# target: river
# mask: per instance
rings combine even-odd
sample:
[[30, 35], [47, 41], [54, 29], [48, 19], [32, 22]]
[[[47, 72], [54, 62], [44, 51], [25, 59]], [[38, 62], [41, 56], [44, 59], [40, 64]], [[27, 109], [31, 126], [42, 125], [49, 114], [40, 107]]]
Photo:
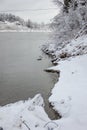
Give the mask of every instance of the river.
[[29, 33], [13, 33], [9, 32], [11, 33], [0, 33], [0, 105], [4, 105], [15, 102], [19, 100], [25, 100], [36, 95], [36, 94], [41, 93], [44, 98], [46, 106], [45, 108], [50, 118], [55, 118], [56, 115], [54, 113], [50, 107], [48, 101], [49, 95], [50, 97], [50, 92], [56, 81], [56, 75], [46, 73], [44, 70], [52, 65], [48, 57], [44, 56], [43, 56], [42, 60], [37, 60], [42, 54], [41, 49], [40, 49], [42, 44], [43, 44], [47, 41], [49, 33], [37, 33], [33, 32]]

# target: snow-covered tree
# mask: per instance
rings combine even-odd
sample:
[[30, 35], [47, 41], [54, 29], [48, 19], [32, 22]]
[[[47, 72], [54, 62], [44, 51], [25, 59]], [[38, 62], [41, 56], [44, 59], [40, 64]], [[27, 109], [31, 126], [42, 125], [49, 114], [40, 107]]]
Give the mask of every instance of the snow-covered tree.
[[65, 41], [67, 41], [73, 38], [79, 31], [87, 22], [87, 1], [85, 0], [63, 0], [65, 1], [58, 0], [54, 0], [54, 1], [59, 8], [60, 2], [62, 6], [60, 13], [56, 16], [55, 16], [53, 21], [51, 25], [54, 30], [53, 35], [54, 39], [53, 43], [54, 42], [57, 44], [61, 44]]
[[59, 57], [63, 57], [70, 56], [67, 52], [67, 50], [64, 51], [66, 52], [62, 52], [63, 48], [64, 48], [69, 44], [71, 40], [75, 38], [84, 34], [87, 34], [87, 0], [53, 0], [53, 1], [57, 6], [61, 8], [60, 12], [55, 16], [51, 24], [52, 25], [50, 25], [53, 30], [53, 32], [51, 36], [51, 39], [48, 44], [43, 47], [43, 51], [52, 56], [55, 62]]
[[26, 23], [26, 26], [29, 28], [33, 28], [33, 23], [31, 22], [32, 21], [28, 19]]
[[18, 16], [16, 16], [10, 13], [11, 14], [7, 13], [0, 13], [0, 21], [2, 22], [6, 22], [15, 23], [17, 25], [27, 26], [28, 28], [33, 29], [39, 29], [43, 27], [44, 26], [46, 25], [44, 23], [42, 24], [43, 23], [39, 24], [35, 22], [33, 22], [29, 19], [26, 21]]
[[20, 25], [25, 25], [25, 23], [23, 19], [18, 16], [16, 16], [12, 14], [4, 13], [0, 13], [0, 21], [4, 22], [7, 21], [12, 23], [13, 22], [19, 22]]

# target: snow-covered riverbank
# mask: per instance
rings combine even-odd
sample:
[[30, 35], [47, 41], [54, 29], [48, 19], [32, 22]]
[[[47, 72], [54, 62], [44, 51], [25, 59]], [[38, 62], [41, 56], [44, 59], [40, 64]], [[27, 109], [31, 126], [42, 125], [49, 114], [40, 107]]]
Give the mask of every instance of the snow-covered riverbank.
[[17, 22], [9, 23], [11, 22], [0, 22], [0, 32], [51, 32], [51, 31], [48, 27], [38, 28], [32, 28], [32, 29], [27, 27], [27, 26], [22, 25], [18, 25]]
[[[71, 43], [67, 44], [59, 53], [61, 53], [65, 51], [70, 54], [71, 54], [70, 58], [68, 57], [67, 57], [62, 60], [62, 57], [61, 60], [57, 63], [59, 64], [55, 67], [50, 68], [52, 71], [52, 69], [56, 71], [60, 70], [60, 75], [59, 82], [56, 83], [53, 90], [52, 89], [52, 94], [50, 98], [49, 97], [49, 101], [54, 107], [54, 108], [62, 117], [61, 119], [56, 121], [59, 125], [60, 126], [60, 130], [86, 130], [87, 128], [87, 105], [86, 101], [87, 97], [87, 60], [87, 35], [85, 35], [71, 41]], [[57, 55], [58, 53], [57, 51], [57, 53], [55, 52]]]
[[[53, 91], [52, 89], [52, 94], [50, 98], [49, 97], [49, 102], [53, 105], [54, 109], [63, 117], [61, 119], [53, 121], [50, 123], [51, 120], [48, 117], [44, 110], [44, 102], [42, 97], [40, 96], [42, 95], [37, 95], [32, 99], [28, 99], [30, 100], [23, 102], [24, 101], [17, 102], [19, 103], [12, 104], [2, 107], [0, 107], [0, 127], [1, 127], [5, 130], [24, 130], [28, 129], [33, 130], [52, 130], [53, 127], [53, 130], [79, 130], [86, 130], [87, 128], [87, 105], [86, 101], [87, 95], [87, 58], [86, 49], [81, 49], [85, 51], [84, 52], [83, 54], [78, 56], [69, 58], [62, 61], [58, 62], [59, 65], [56, 66], [51, 68], [51, 69], [56, 70], [60, 70], [60, 76], [59, 80], [55, 85]], [[80, 49], [79, 45], [82, 46], [87, 46], [87, 40], [86, 34], [83, 38], [83, 36], [72, 42], [71, 42], [70, 46], [67, 46], [68, 51], [71, 51], [77, 48], [76, 47], [75, 45], [78, 45], [77, 50], [74, 52], [78, 51], [78, 46]]]
[[59, 62], [59, 63], [60, 64], [52, 69], [59, 70], [60, 70], [60, 78], [58, 83], [57, 83], [52, 91], [52, 95], [49, 99], [49, 100], [54, 107], [54, 109], [60, 113], [62, 117], [59, 121], [58, 119], [57, 122], [61, 127], [60, 130], [70, 130], [68, 129], [75, 130], [86, 130], [87, 128], [87, 105], [86, 101], [87, 97], [87, 62], [87, 55], [82, 55], [84, 56], [79, 56], [75, 58], [70, 58], [72, 59], [63, 61]]
[[30, 29], [26, 30], [22, 29], [18, 30], [0, 30], [0, 32], [13, 32], [11, 33], [17, 32], [21, 32], [19, 33], [26, 32], [24, 33], [29, 32], [48, 32], [48, 33], [52, 31], [48, 30], [46, 30], [42, 29], [44, 30], [41, 30], [37, 29], [39, 30]]
[[33, 99], [29, 99], [26, 101], [20, 101], [16, 103], [5, 106], [0, 108], [0, 127], [4, 128], [2, 129], [5, 130], [24, 130], [28, 129], [28, 127], [33, 130], [35, 129], [40, 130], [41, 130], [46, 123], [50, 121], [50, 120], [44, 110], [43, 105], [44, 107], [44, 103], [43, 99], [39, 93], [38, 95], [36, 95]]

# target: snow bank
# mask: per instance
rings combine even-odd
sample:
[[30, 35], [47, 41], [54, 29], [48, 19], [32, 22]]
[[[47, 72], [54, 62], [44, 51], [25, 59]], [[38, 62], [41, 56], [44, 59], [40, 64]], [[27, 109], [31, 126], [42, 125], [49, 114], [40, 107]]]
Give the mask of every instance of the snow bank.
[[57, 63], [58, 61], [67, 59], [71, 57], [74, 57], [80, 55], [87, 54], [87, 35], [82, 35], [84, 36], [79, 37], [67, 42], [67, 41], [59, 45], [60, 46], [53, 44], [45, 45], [42, 47], [42, 51], [46, 53], [47, 54], [52, 57], [52, 61], [53, 63]]
[[62, 116], [62, 119], [58, 120], [57, 121], [58, 125], [59, 123], [61, 127], [60, 130], [87, 130], [87, 101], [86, 103], [87, 95], [87, 55], [82, 55], [84, 56], [79, 56], [75, 58], [71, 58], [70, 60], [64, 61], [59, 62], [59, 65], [55, 67], [51, 68], [52, 69], [56, 70], [60, 70], [60, 78], [58, 83], [56, 83], [56, 84], [53, 90], [52, 89], [52, 94], [49, 100], [54, 107], [55, 110], [59, 112]]
[[[69, 57], [64, 58], [64, 59], [59, 61], [57, 66], [49, 68], [51, 70], [60, 71], [60, 76], [59, 80], [55, 85], [53, 89], [50, 97], [49, 100], [53, 107], [62, 117], [60, 120], [56, 120], [56, 121], [60, 127], [59, 130], [87, 130], [87, 101], [86, 103], [87, 95], [87, 34], [76, 39], [74, 39], [69, 43], [65, 45], [63, 49], [59, 50], [61, 51], [57, 53], [63, 52], [63, 53], [67, 51], [67, 52], [71, 54], [71, 56]], [[56, 50], [55, 53], [56, 54], [57, 54]]]
[[63, 53], [68, 55], [65, 55], [67, 56], [63, 58], [65, 58], [79, 55], [86, 54], [87, 54], [87, 35], [84, 35], [78, 38], [73, 39], [72, 41], [65, 44], [63, 48], [59, 51], [56, 51], [56, 56], [62, 58], [61, 56]]
[[44, 126], [46, 123], [50, 121], [50, 120], [45, 112], [44, 107], [44, 103], [43, 99], [39, 93], [38, 95], [36, 95], [33, 99], [29, 99], [26, 101], [20, 101], [16, 103], [7, 105], [8, 106], [0, 107], [0, 127], [4, 128], [2, 129], [5, 130], [27, 130], [29, 126], [30, 130], [43, 130], [45, 129]]

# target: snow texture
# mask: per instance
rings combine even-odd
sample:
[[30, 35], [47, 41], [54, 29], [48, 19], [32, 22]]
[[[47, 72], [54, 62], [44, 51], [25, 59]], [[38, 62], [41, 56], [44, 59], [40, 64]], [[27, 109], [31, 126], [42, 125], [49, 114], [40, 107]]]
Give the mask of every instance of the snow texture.
[[60, 61], [58, 66], [57, 66], [52, 69], [59, 70], [60, 70], [61, 73], [60, 74], [59, 82], [55, 84], [55, 86], [53, 90], [52, 89], [52, 94], [49, 100], [54, 107], [54, 109], [60, 113], [62, 117], [62, 119], [58, 120], [57, 119], [57, 123], [62, 127], [58, 130], [87, 130], [87, 101], [86, 103], [87, 95], [87, 60], [87, 55], [82, 55], [84, 56], [79, 56], [75, 58], [71, 58], [70, 60]]
[[20, 101], [16, 103], [7, 105], [3, 107], [0, 107], [0, 127], [4, 128], [2, 129], [5, 130], [24, 130], [28, 129], [28, 126], [30, 130], [44, 130], [44, 126], [47, 122], [51, 121], [50, 120], [44, 110], [44, 103], [43, 99], [39, 93], [38, 95], [36, 95], [33, 99], [29, 99], [26, 101]]

